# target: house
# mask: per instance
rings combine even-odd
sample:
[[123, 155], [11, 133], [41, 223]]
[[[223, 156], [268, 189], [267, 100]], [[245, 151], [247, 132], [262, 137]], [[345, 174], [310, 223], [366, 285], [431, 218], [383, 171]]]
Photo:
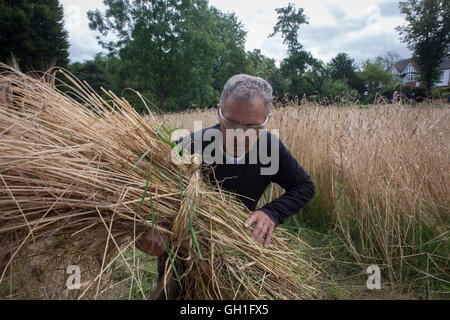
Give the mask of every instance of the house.
[[[412, 57], [408, 59], [400, 60], [389, 68], [388, 72], [396, 76], [403, 81], [403, 85], [407, 86], [416, 87], [420, 85], [420, 82], [416, 80], [418, 79], [417, 65], [413, 62]], [[441, 87], [446, 87], [450, 86], [450, 55], [447, 55], [437, 69], [441, 72], [441, 77], [439, 82], [434, 86]]]

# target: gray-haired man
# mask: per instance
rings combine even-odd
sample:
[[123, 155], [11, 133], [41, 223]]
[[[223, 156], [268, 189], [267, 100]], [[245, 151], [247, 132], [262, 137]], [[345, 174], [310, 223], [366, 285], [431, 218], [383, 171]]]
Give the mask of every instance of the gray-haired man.
[[[253, 212], [244, 223], [244, 228], [250, 228], [254, 225], [251, 235], [256, 242], [263, 242], [264, 246], [268, 247], [275, 227], [283, 222], [288, 216], [298, 213], [302, 207], [313, 198], [315, 190], [314, 185], [309, 176], [275, 134], [263, 130], [269, 118], [272, 102], [272, 88], [266, 81], [260, 78], [242, 74], [231, 77], [225, 84], [217, 110], [219, 121], [215, 126], [197, 131], [186, 137], [181, 141], [181, 145], [190, 153], [201, 153], [204, 162], [210, 169], [202, 172], [215, 184], [239, 195], [244, 205]], [[154, 256], [159, 256], [158, 263], [159, 278], [162, 278], [164, 262], [167, 258], [161, 239], [157, 237], [153, 244], [151, 232], [147, 232], [138, 243], [138, 248], [147, 253]], [[265, 189], [272, 181], [278, 184], [287, 191], [278, 198], [260, 208], [255, 208]], [[182, 294], [177, 284], [170, 289], [170, 293], [166, 298], [171, 299], [179, 298]], [[164, 298], [161, 281], [157, 290], [156, 298]]]

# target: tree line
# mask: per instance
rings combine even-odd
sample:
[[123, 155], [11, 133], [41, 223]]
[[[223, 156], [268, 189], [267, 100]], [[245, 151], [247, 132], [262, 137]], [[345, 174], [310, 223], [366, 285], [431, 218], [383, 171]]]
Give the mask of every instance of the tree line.
[[[300, 99], [305, 96], [326, 104], [340, 98], [359, 100], [363, 103], [371, 103], [377, 94], [383, 94], [388, 98], [399, 82], [385, 70], [402, 57], [394, 52], [389, 52], [384, 56], [358, 64], [346, 53], [340, 53], [327, 64], [311, 55], [300, 42], [300, 29], [308, 20], [303, 9], [292, 4], [276, 9], [278, 19], [270, 37], [280, 34], [287, 49], [287, 57], [277, 66], [275, 60], [263, 55], [259, 49], [245, 51], [246, 31], [234, 13], [225, 13], [209, 5], [207, 0], [103, 0], [107, 10], [102, 12], [98, 10], [88, 12], [89, 27], [99, 33], [98, 40], [104, 51], [91, 60], [83, 62], [69, 63], [67, 34], [63, 26], [63, 9], [58, 0], [33, 1], [29, 0], [1, 0], [0, 5], [0, 61], [6, 61], [13, 52], [22, 67], [42, 69], [51, 62], [68, 69], [81, 80], [86, 80], [99, 94], [101, 87], [110, 89], [126, 98], [139, 111], [145, 111], [145, 105], [133, 90], [138, 91], [151, 102], [146, 104], [164, 111], [178, 111], [190, 108], [209, 107], [217, 104], [225, 81], [234, 74], [245, 73], [264, 78], [271, 84], [277, 99]], [[448, 19], [438, 20], [448, 9], [448, 1], [436, 0], [412, 0], [399, 3], [404, 14], [434, 21], [427, 14], [435, 17], [433, 33], [428, 32], [428, 37], [439, 36], [441, 49], [434, 56], [435, 63], [444, 56], [443, 51], [448, 50], [448, 32], [443, 38], [442, 33], [448, 28]], [[415, 46], [414, 37], [418, 38], [416, 29], [407, 29], [416, 22], [407, 19], [408, 25], [398, 28], [405, 42]], [[433, 80], [423, 83], [432, 85], [437, 74], [430, 74]], [[416, 56], [421, 58], [419, 46]], [[433, 46], [430, 39], [427, 48]], [[427, 50], [422, 55], [429, 54]]]

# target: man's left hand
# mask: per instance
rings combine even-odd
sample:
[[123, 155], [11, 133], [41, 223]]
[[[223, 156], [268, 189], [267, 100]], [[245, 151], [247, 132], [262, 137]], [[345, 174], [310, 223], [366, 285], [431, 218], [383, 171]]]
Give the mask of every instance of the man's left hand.
[[264, 245], [267, 249], [269, 246], [272, 236], [273, 231], [275, 227], [275, 224], [269, 216], [262, 211], [254, 211], [250, 218], [244, 223], [244, 227], [247, 229], [254, 223], [256, 222], [256, 225], [252, 232], [251, 236], [257, 243], [261, 242], [265, 236], [265, 240]]

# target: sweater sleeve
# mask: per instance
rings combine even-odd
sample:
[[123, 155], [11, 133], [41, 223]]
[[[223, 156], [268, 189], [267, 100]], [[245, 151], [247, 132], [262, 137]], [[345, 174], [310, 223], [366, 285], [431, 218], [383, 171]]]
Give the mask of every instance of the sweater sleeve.
[[276, 183], [285, 189], [285, 193], [281, 196], [259, 209], [268, 215], [275, 223], [275, 227], [283, 223], [287, 217], [299, 213], [302, 208], [313, 198], [315, 191], [315, 187], [309, 176], [279, 139], [279, 168], [277, 173], [272, 177], [271, 181]]

